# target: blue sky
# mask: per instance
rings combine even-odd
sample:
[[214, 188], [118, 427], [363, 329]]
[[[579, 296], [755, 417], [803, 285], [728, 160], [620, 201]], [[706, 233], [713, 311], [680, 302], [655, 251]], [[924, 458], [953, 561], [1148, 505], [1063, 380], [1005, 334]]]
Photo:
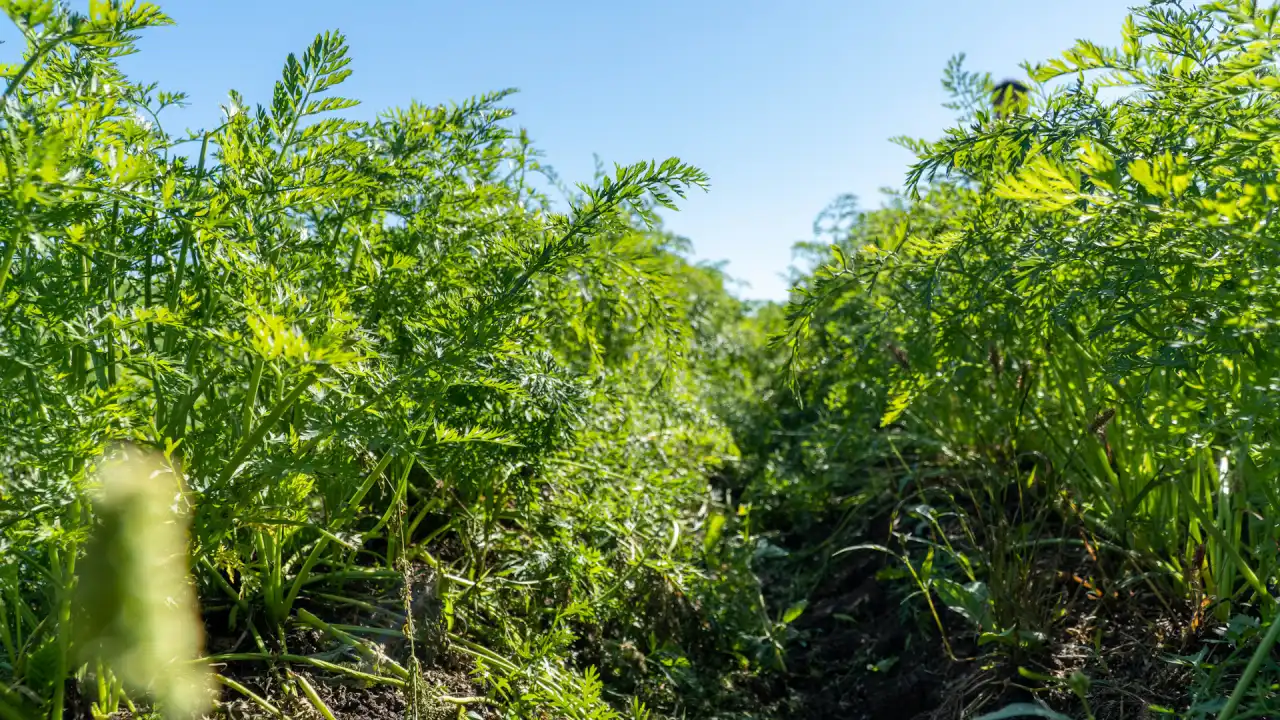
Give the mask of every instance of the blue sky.
[[[744, 297], [781, 299], [793, 242], [810, 238], [813, 219], [837, 195], [854, 192], [866, 208], [880, 204], [878, 188], [900, 184], [911, 155], [887, 141], [894, 135], [936, 137], [952, 121], [939, 80], [949, 56], [965, 51], [970, 69], [1017, 76], [1019, 62], [1054, 57], [1079, 37], [1117, 45], [1126, 0], [769, 0], [577, 0], [418, 0], [161, 0], [160, 4], [179, 24], [148, 33], [125, 65], [134, 78], [189, 93], [193, 105], [165, 122], [171, 131], [214, 124], [229, 88], [241, 90], [250, 102], [267, 102], [286, 53], [302, 50], [319, 31], [338, 28], [349, 37], [354, 73], [342, 92], [365, 103], [355, 113], [363, 117], [415, 99], [432, 104], [511, 86], [522, 91], [511, 100], [522, 124], [566, 182], [590, 179], [595, 152], [608, 164], [678, 156], [711, 174], [711, 191], [692, 195], [681, 212], [667, 216], [668, 228], [692, 239], [697, 258], [729, 261], [727, 272], [750, 285], [739, 289]], [[5, 60], [20, 50], [16, 43], [0, 46]]]

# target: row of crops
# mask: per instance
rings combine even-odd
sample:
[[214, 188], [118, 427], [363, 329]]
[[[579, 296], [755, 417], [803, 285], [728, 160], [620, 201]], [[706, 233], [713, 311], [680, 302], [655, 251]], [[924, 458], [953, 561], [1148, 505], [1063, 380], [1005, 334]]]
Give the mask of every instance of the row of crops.
[[659, 218], [710, 179], [680, 159], [617, 166], [576, 187], [559, 187], [499, 91], [456, 104], [389, 109], [368, 122], [345, 119], [349, 53], [341, 33], [327, 32], [287, 61], [269, 99], [230, 97], [217, 128], [174, 135], [164, 121], [185, 96], [123, 76], [116, 63], [143, 31], [172, 21], [151, 3], [92, 1], [86, 15], [43, 0], [3, 0], [27, 47], [0, 71], [0, 671], [0, 711], [7, 719], [132, 716], [507, 718], [1060, 717], [1259, 717], [1275, 710], [1276, 579], [1280, 574], [1279, 404], [1280, 239], [1271, 223], [1280, 202], [1280, 10], [1241, 0], [1202, 4], [1160, 0], [1132, 11], [1118, 49], [1082, 41], [1056, 60], [1027, 66], [1030, 90], [951, 63], [943, 79], [959, 118], [940, 140], [897, 139], [916, 155], [903, 190], [872, 211], [844, 198], [820, 218], [829, 236], [801, 245], [790, 303], [744, 303]]

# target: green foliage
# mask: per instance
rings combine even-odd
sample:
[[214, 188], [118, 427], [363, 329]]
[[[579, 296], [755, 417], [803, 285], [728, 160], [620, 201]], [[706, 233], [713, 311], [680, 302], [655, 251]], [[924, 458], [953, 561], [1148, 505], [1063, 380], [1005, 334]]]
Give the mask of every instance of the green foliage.
[[[165, 110], [186, 98], [124, 77], [116, 65], [142, 30], [171, 21], [150, 3], [95, 1], [80, 15], [49, 1], [0, 2], [26, 42], [20, 60], [5, 66], [0, 121], [0, 540], [0, 714], [59, 717], [79, 698], [100, 718], [157, 695], [161, 714], [187, 708], [176, 686], [141, 682], [164, 661], [144, 638], [171, 634], [174, 655], [192, 655], [196, 633], [168, 632], [162, 598], [198, 596], [219, 664], [263, 664], [277, 686], [253, 689], [229, 673], [215, 679], [273, 716], [290, 697], [332, 716], [314, 672], [402, 689], [415, 715], [427, 701], [455, 709], [491, 704], [516, 718], [768, 717], [783, 698], [797, 641], [840, 612], [813, 595], [843, 562], [895, 587], [903, 618], [933, 625], [953, 660], [963, 646], [1022, 667], [1070, 617], [1060, 571], [1098, 598], [1138, 593], [1194, 626], [1227, 623], [1225, 662], [1198, 675], [1192, 713], [1229, 715], [1268, 701], [1280, 540], [1278, 362], [1280, 240], [1271, 225], [1279, 199], [1280, 11], [1241, 0], [1197, 6], [1162, 0], [1132, 11], [1118, 49], [1082, 41], [1058, 59], [1025, 68], [1031, 91], [1015, 101], [956, 57], [943, 76], [958, 122], [941, 140], [897, 139], [917, 156], [905, 189], [869, 211], [843, 195], [817, 218], [814, 242], [799, 245], [789, 305], [737, 301], [718, 267], [689, 262], [687, 241], [664, 230], [657, 215], [709, 179], [679, 159], [617, 166], [551, 200], [537, 176], [557, 182], [524, 131], [511, 126], [510, 89], [452, 104], [387, 110], [368, 122], [341, 117], [357, 103], [337, 94], [351, 69], [344, 37], [331, 31], [288, 59], [267, 103], [253, 104], [233, 91], [218, 127], [179, 138], [164, 130]], [[161, 456], [172, 505], [95, 493], [109, 449], [127, 443]], [[446, 657], [468, 668], [483, 697], [457, 698], [427, 687], [422, 669]], [[147, 539], [146, 517], [173, 530], [189, 523], [190, 584], [169, 553]], [[1089, 704], [1092, 682], [1080, 672], [1044, 682]], [[1037, 705], [1019, 705], [987, 717], [1058, 716]], [[86, 591], [119, 601], [88, 609]]]
[[[222, 653], [216, 660], [309, 668], [399, 686], [417, 684], [418, 659], [450, 648], [471, 657], [486, 693], [518, 715], [582, 718], [649, 717], [645, 701], [669, 711], [720, 694], [719, 671], [745, 672], [777, 655], [740, 522], [722, 522], [704, 539], [708, 518], [728, 516], [711, 496], [706, 477], [736, 462], [737, 448], [708, 406], [734, 400], [701, 391], [710, 376], [731, 373], [737, 350], [722, 334], [742, 319], [717, 270], [686, 263], [683, 242], [661, 231], [654, 213], [708, 182], [704, 173], [675, 159], [621, 166], [570, 193], [563, 213], [531, 181], [542, 169], [526, 133], [509, 126], [508, 90], [447, 106], [412, 105], [361, 123], [339, 115], [357, 103], [336, 93], [351, 70], [342, 34], [326, 32], [286, 63], [268, 104], [254, 105], [233, 91], [219, 127], [180, 138], [164, 131], [164, 110], [185, 98], [123, 77], [113, 60], [132, 51], [136, 32], [170, 20], [150, 3], [96, 1], [80, 16], [53, 2], [4, 2], [27, 44], [21, 62], [8, 65], [0, 125], [0, 434], [4, 436], [0, 627], [4, 679], [61, 717], [67, 680], [75, 678], [101, 715], [129, 703], [142, 663], [127, 662], [129, 642], [78, 669], [72, 637], [106, 638], [69, 611], [85, 536], [129, 524], [89, 491], [107, 449], [122, 441], [157, 451], [188, 485], [175, 508], [190, 520], [192, 568], [211, 632], [249, 639], [254, 649]], [[406, 667], [324, 617], [330, 601], [369, 606], [398, 587], [407, 599], [398, 614], [414, 656]], [[125, 609], [102, 620], [117, 631], [129, 608], [172, 585], [129, 566], [100, 565], [86, 584], [118, 589]], [[290, 628], [316, 627], [359, 656], [353, 664], [290, 651]], [[323, 715], [328, 709], [306, 677], [290, 670], [282, 676]], [[271, 703], [232, 678], [219, 680], [271, 713]], [[425, 595], [439, 610], [442, 635], [413, 598]]]
[[[875, 485], [875, 465], [896, 465], [903, 517], [922, 507], [943, 508], [949, 518], [894, 532], [922, 590], [933, 591], [986, 638], [1048, 632], [1063, 618], [1024, 610], [1064, 602], [1052, 579], [1054, 555], [1037, 565], [1031, 548], [1085, 539], [1093, 572], [1121, 572], [1120, 587], [1150, 592], [1166, 610], [1191, 606], [1184, 619], [1196, 627], [1202, 607], [1222, 623], [1244, 606], [1273, 618], [1280, 508], [1272, 479], [1277, 468], [1276, 325], [1276, 132], [1280, 9], [1242, 0], [1193, 5], [1170, 0], [1133, 9], [1118, 49], [1082, 41], [1057, 59], [1025, 67], [1033, 88], [1025, 104], [992, 114], [989, 76], [966, 72], [957, 58], [945, 75], [961, 122], [937, 142], [902, 140], [920, 157], [908, 174], [907, 191], [881, 209], [859, 213], [834, 241], [813, 269], [800, 277], [776, 346], [787, 355], [796, 402], [778, 411], [778, 424], [801, 438], [778, 439], [752, 492], [768, 494], [773, 513], [822, 515], [823, 493], [784, 496], [793, 485], [839, 493]], [[1233, 696], [1230, 715], [1254, 676], [1249, 671]], [[929, 567], [948, 566], [932, 581], [920, 571], [927, 555]], [[779, 491], [779, 474], [797, 477]]]

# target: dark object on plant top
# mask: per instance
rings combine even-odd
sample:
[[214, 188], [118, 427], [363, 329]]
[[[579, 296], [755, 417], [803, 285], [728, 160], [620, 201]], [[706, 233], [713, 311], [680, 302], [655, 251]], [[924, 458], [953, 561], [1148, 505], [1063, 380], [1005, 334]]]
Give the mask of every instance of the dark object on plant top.
[[1018, 80], [1006, 79], [995, 86], [993, 90], [992, 103], [997, 118], [1007, 118], [1010, 114], [1020, 111], [1026, 107], [1029, 88]]

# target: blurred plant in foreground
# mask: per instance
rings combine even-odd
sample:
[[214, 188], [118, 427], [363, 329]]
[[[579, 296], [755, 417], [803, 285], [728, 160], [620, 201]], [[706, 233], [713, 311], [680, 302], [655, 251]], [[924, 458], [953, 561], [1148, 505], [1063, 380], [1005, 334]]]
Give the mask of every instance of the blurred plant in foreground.
[[207, 667], [197, 662], [202, 652], [203, 634], [198, 602], [188, 571], [188, 518], [181, 474], [165, 457], [126, 445], [113, 452], [102, 468], [94, 509], [97, 522], [91, 531], [80, 566], [74, 601], [76, 612], [75, 633], [80, 659], [104, 675], [108, 666], [115, 679], [98, 678], [99, 708], [111, 712], [114, 708], [102, 707], [110, 695], [120, 696], [115, 680], [127, 691], [150, 694], [169, 718], [196, 718], [209, 709], [212, 689]]

